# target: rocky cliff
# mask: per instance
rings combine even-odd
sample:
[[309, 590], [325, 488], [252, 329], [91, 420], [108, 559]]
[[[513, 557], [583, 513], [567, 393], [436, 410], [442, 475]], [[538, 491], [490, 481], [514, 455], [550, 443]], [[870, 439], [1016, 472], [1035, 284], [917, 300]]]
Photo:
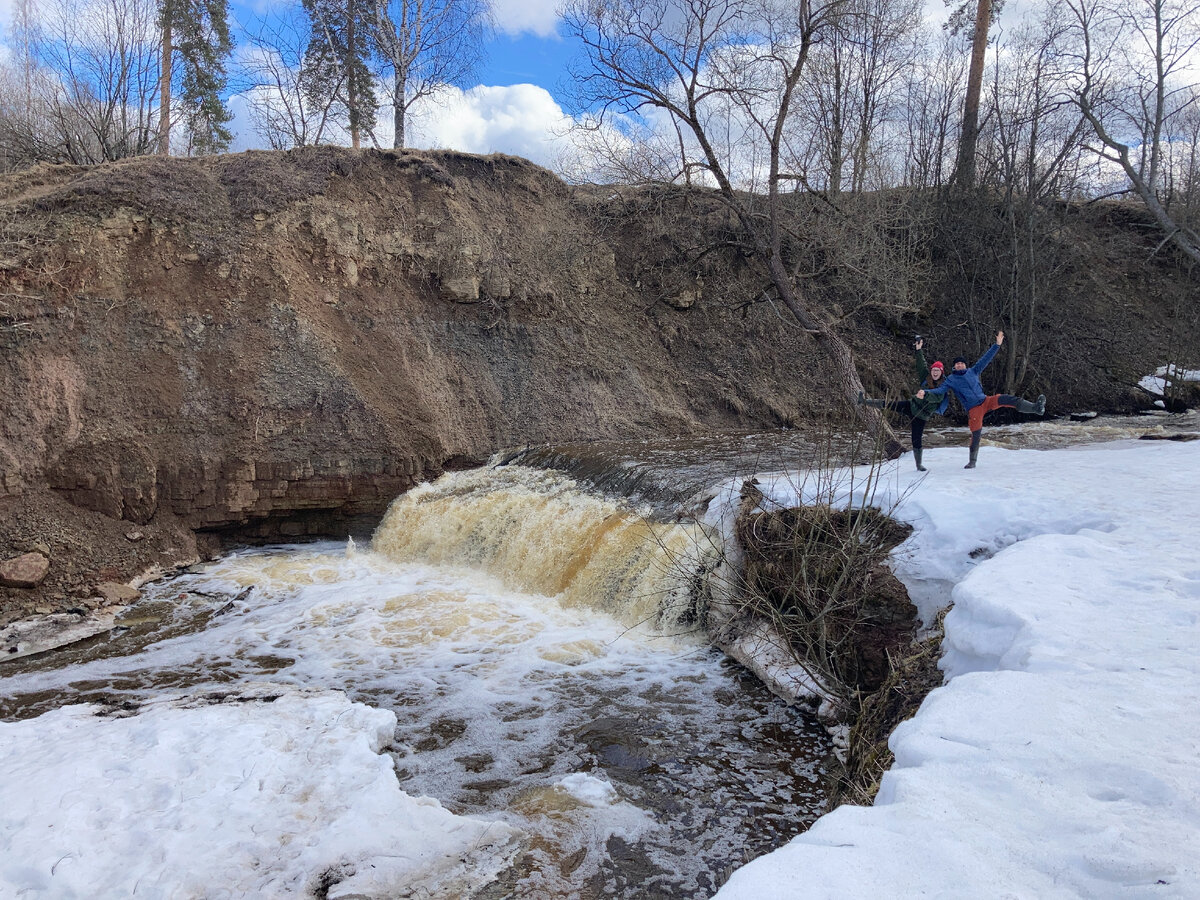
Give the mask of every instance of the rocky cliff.
[[[413, 484], [515, 444], [790, 425], [821, 414], [832, 393], [813, 342], [756, 299], [762, 284], [737, 254], [693, 253], [700, 227], [684, 227], [688, 201], [624, 192], [573, 189], [542, 169], [512, 157], [311, 148], [284, 154], [256, 152], [201, 159], [141, 159], [95, 167], [44, 167], [0, 178], [0, 559], [46, 550], [53, 564], [40, 588], [0, 587], [0, 617], [8, 619], [37, 605], [62, 609], [95, 594], [95, 585], [204, 554], [216, 534], [269, 538], [345, 532]], [[1177, 272], [1145, 266], [1122, 245], [1117, 265], [1138, 287], [1143, 324], [1129, 323], [1135, 348], [1117, 352], [1101, 328], [1112, 312], [1103, 302], [1089, 320], [1091, 267], [1081, 264], [1079, 290], [1061, 339], [1092, 368], [1044, 374], [1046, 393], [1061, 385], [1058, 410], [1072, 397], [1122, 408], [1132, 403], [1127, 376], [1159, 362], [1153, 337], [1179, 291]], [[881, 387], [906, 371], [900, 333], [923, 324], [870, 312], [843, 324], [869, 383]], [[926, 331], [952, 338], [961, 311], [933, 285], [924, 303]], [[1136, 249], [1155, 242], [1128, 227], [1106, 226]]]

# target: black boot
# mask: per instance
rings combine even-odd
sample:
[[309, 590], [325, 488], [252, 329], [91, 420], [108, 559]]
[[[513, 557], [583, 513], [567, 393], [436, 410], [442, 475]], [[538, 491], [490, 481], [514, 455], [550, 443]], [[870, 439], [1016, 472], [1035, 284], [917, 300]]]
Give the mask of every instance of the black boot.
[[914, 448], [913, 451], [915, 465], [917, 470], [922, 472], [927, 470], [922, 464], [922, 448]]
[[867, 399], [862, 392], [859, 392], [857, 403], [861, 405], [874, 408], [883, 409], [887, 407], [887, 401], [878, 399]]
[[969, 463], [963, 468], [970, 469], [975, 468], [977, 460], [981, 436], [981, 432], [972, 432], [969, 453]]

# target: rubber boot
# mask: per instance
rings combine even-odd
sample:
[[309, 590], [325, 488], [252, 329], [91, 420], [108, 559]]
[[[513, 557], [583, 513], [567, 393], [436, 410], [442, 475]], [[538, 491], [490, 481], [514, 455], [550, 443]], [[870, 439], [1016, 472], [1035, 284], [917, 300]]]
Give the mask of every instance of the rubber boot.
[[867, 399], [861, 391], [858, 396], [858, 404], [864, 406], [881, 409], [887, 408], [887, 401], [880, 399]]
[[970, 444], [969, 455], [969, 463], [963, 468], [970, 469], [975, 468], [978, 456], [981, 432], [973, 432]]
[[1045, 395], [1039, 395], [1037, 402], [1033, 403], [1023, 399], [1017, 399], [1016, 408], [1019, 413], [1037, 415], [1043, 415], [1045, 410]]
[[917, 470], [923, 472], [928, 470], [922, 465], [922, 448], [914, 448], [913, 451], [915, 465]]

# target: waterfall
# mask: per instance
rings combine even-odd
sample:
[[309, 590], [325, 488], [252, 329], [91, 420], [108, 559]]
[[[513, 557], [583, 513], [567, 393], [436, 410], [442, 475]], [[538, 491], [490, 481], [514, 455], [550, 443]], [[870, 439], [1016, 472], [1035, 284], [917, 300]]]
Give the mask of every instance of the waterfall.
[[687, 630], [698, 622], [696, 585], [719, 557], [717, 537], [698, 524], [652, 522], [648, 510], [586, 492], [572, 479], [558, 472], [508, 465], [449, 474], [414, 489], [394, 501], [373, 537], [372, 549], [398, 562], [417, 562], [473, 568], [495, 576], [512, 589], [554, 597], [564, 606], [582, 606], [605, 611], [630, 627], [645, 623], [662, 631]]

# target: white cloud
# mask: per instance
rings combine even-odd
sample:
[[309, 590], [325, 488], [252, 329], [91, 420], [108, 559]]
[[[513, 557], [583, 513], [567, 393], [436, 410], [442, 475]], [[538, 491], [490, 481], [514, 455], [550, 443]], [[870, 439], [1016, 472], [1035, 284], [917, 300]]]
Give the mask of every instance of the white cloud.
[[448, 87], [438, 101], [425, 104], [412, 119], [413, 143], [421, 147], [447, 148], [482, 154], [500, 152], [521, 156], [543, 165], [554, 166], [569, 143], [567, 132], [572, 122], [548, 91], [531, 83], [507, 86], [480, 85], [465, 91]]
[[553, 37], [557, 35], [558, 9], [561, 0], [493, 0], [492, 6], [494, 18], [498, 29], [502, 32], [514, 36], [526, 32], [542, 37]]
[[[572, 128], [574, 121], [544, 88], [529, 83], [507, 86], [479, 85], [465, 91], [447, 86], [435, 100], [424, 100], [411, 110], [407, 125], [408, 145], [419, 148], [451, 149], [480, 154], [499, 152], [523, 157], [551, 169], [560, 170], [581, 155]], [[267, 141], [256, 133], [250, 111], [251, 93], [232, 96], [229, 104], [233, 114], [234, 150], [267, 147]], [[393, 135], [391, 106], [380, 107], [375, 137], [381, 147], [390, 147]], [[325, 141], [348, 145], [349, 137], [341, 127], [331, 127], [325, 134]]]

